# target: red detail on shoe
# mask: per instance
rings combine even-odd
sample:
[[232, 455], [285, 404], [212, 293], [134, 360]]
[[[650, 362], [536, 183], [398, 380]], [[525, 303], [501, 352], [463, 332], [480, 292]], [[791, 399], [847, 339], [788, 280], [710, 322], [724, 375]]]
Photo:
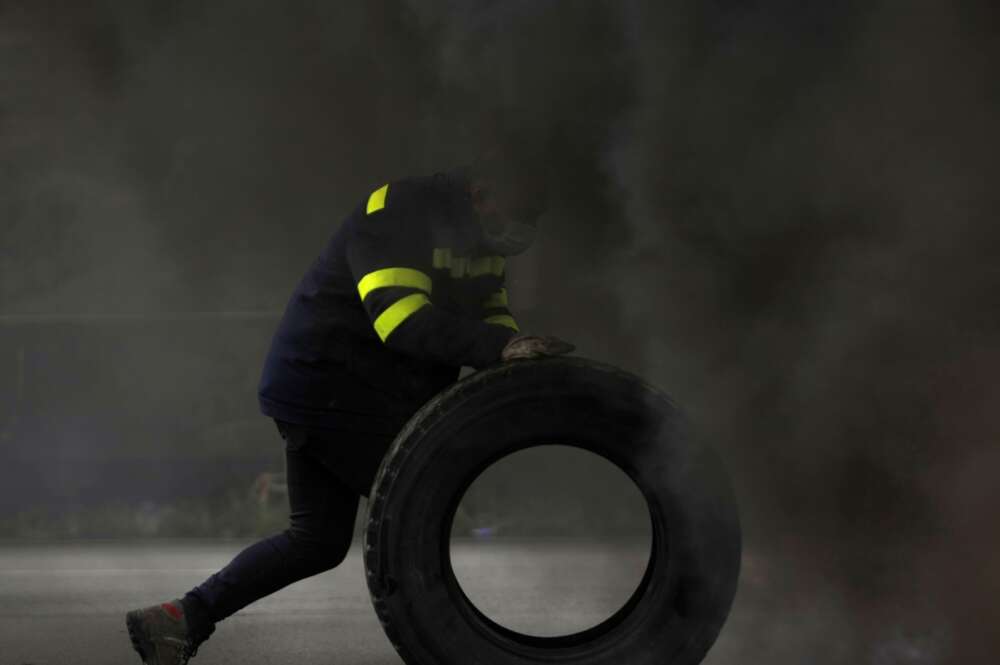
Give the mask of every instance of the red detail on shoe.
[[161, 604], [161, 608], [165, 611], [174, 619], [180, 621], [183, 615], [182, 609], [173, 604], [168, 602]]

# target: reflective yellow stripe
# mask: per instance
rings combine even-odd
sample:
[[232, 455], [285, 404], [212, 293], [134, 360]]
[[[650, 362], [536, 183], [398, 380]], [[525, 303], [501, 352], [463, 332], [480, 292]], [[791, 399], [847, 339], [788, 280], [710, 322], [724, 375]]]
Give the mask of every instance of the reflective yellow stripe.
[[503, 272], [505, 261], [504, 257], [500, 256], [490, 256], [486, 257], [482, 257], [472, 260], [468, 270], [468, 274], [473, 277], [489, 274], [500, 276]]
[[383, 342], [397, 327], [419, 309], [431, 303], [424, 293], [416, 293], [401, 298], [379, 315], [374, 322], [374, 328]]
[[454, 278], [459, 278], [464, 276], [468, 269], [469, 259], [464, 257], [453, 257], [450, 266], [450, 276]]
[[451, 250], [448, 248], [435, 248], [433, 251], [433, 267], [436, 269], [450, 268], [452, 263]]
[[467, 257], [453, 256], [451, 248], [434, 248], [433, 253], [433, 259], [432, 264], [435, 269], [449, 269], [451, 278], [459, 278], [468, 276], [473, 277], [489, 274], [500, 276], [504, 273], [505, 258], [501, 256], [478, 257], [474, 259]]
[[512, 316], [508, 315], [495, 315], [486, 318], [484, 322], [491, 324], [497, 324], [509, 327], [518, 332], [519, 328]]
[[365, 275], [358, 283], [358, 289], [361, 299], [364, 300], [370, 291], [380, 288], [397, 286], [418, 288], [430, 295], [432, 288], [432, 282], [430, 277], [423, 272], [408, 268], [385, 268]]
[[483, 304], [483, 308], [488, 308], [505, 307], [509, 305], [506, 289], [504, 288], [490, 296]]
[[371, 214], [384, 208], [386, 196], [387, 196], [388, 184], [387, 184], [372, 193], [368, 200], [366, 213]]

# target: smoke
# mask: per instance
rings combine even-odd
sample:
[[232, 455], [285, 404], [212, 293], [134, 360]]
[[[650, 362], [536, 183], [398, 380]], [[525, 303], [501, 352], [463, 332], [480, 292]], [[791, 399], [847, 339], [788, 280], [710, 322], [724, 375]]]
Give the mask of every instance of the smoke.
[[[997, 141], [989, 119], [998, 101], [987, 89], [989, 55], [995, 50], [977, 26], [988, 14], [968, 7], [887, 3], [872, 5], [760, 4], [731, 9], [703, 3], [627, 4], [638, 75], [638, 102], [629, 112], [628, 131], [609, 153], [609, 166], [626, 193], [630, 245], [622, 252], [614, 280], [622, 286], [623, 315], [645, 350], [641, 366], [686, 403], [734, 464], [752, 548], [765, 559], [763, 578], [794, 578], [807, 605], [773, 611], [784, 620], [813, 614], [832, 628], [816, 635], [800, 631], [803, 652], [821, 649], [815, 637], [837, 640], [829, 662], [954, 662], [985, 659], [998, 645], [984, 640], [997, 613], [973, 599], [977, 582], [996, 577], [995, 564], [961, 551], [997, 551], [988, 523], [998, 503], [987, 477], [996, 474], [996, 417], [966, 406], [994, 393], [998, 318], [988, 294], [996, 290], [996, 192], [989, 179]], [[971, 479], [968, 464], [987, 466]], [[658, 298], [634, 297], [654, 289]]]
[[[523, 327], [565, 335], [586, 354], [631, 368], [675, 395], [729, 461], [741, 500], [751, 556], [732, 622], [711, 657], [717, 662], [975, 662], [996, 651], [996, 505], [998, 369], [996, 143], [994, 10], [987, 3], [815, 2], [480, 2], [389, 0], [359, 3], [94, 0], [80, 3], [8, 2], [0, 6], [0, 166], [0, 314], [8, 315], [280, 311], [293, 285], [341, 219], [369, 189], [390, 178], [461, 164], [500, 131], [548, 157], [524, 175], [549, 180], [554, 195], [538, 249], [512, 263], [512, 302]], [[11, 450], [75, 451], [53, 475], [66, 481], [85, 472], [78, 460], [118, 454], [160, 459], [159, 445], [196, 459], [205, 432], [221, 424], [253, 422], [256, 374], [270, 331], [268, 326], [193, 322], [179, 332], [164, 322], [155, 333], [69, 333], [82, 349], [89, 338], [116, 350], [89, 366], [57, 336], [7, 326], [2, 367], [26, 367], [26, 378], [0, 385], [21, 408]], [[82, 364], [70, 388], [36, 382]], [[160, 384], [137, 389], [138, 374]], [[166, 479], [188, 476], [160, 466]]]
[[[0, 246], [0, 306], [5, 314], [17, 311], [52, 311], [67, 302], [75, 312], [88, 312], [100, 307], [93, 294], [101, 294], [109, 307], [129, 309], [138, 305], [140, 294], [133, 289], [123, 289], [119, 275], [137, 273], [158, 254], [151, 212], [119, 159], [124, 144], [113, 120], [118, 111], [113, 92], [126, 47], [109, 24], [79, 8], [58, 13], [45, 11], [44, 3], [30, 11], [19, 5], [4, 6], [0, 26], [0, 50], [4, 64], [0, 90], [0, 160], [4, 174], [0, 195], [3, 224]], [[152, 271], [148, 286], [153, 292], [167, 268]], [[106, 259], [123, 246], [129, 249], [115, 261], [116, 275]]]

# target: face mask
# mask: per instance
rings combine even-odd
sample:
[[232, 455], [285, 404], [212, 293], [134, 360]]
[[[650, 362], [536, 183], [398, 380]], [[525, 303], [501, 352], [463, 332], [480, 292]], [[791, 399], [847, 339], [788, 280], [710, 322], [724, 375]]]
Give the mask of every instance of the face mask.
[[484, 224], [484, 242], [489, 249], [502, 256], [510, 256], [519, 254], [525, 251], [533, 242], [536, 234], [536, 226], [509, 219], [506, 224], [499, 228], [492, 224]]

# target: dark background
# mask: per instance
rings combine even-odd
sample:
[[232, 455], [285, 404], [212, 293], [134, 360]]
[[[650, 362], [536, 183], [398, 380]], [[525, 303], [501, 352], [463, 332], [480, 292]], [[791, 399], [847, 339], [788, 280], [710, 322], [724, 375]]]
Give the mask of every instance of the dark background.
[[270, 335], [293, 285], [348, 210], [386, 179], [452, 167], [471, 156], [498, 120], [550, 155], [542, 170], [555, 194], [537, 247], [510, 263], [512, 306], [523, 328], [568, 337], [582, 354], [633, 370], [674, 394], [728, 460], [740, 497], [750, 555], [745, 573], [768, 579], [765, 606], [829, 608], [814, 628], [783, 637], [780, 626], [764, 626], [747, 653], [877, 663], [901, 662], [885, 644], [900, 639], [917, 651], [909, 662], [986, 662], [998, 647], [1000, 370], [1000, 228], [997, 224], [997, 12], [990, 2], [839, 2], [788, 1], [544, 2], [379, 1], [354, 3], [154, 0], [57, 1], [0, 2], [0, 532], [7, 537], [248, 533], [240, 502], [256, 472], [281, 468], [281, 440], [256, 407], [256, 381]]

